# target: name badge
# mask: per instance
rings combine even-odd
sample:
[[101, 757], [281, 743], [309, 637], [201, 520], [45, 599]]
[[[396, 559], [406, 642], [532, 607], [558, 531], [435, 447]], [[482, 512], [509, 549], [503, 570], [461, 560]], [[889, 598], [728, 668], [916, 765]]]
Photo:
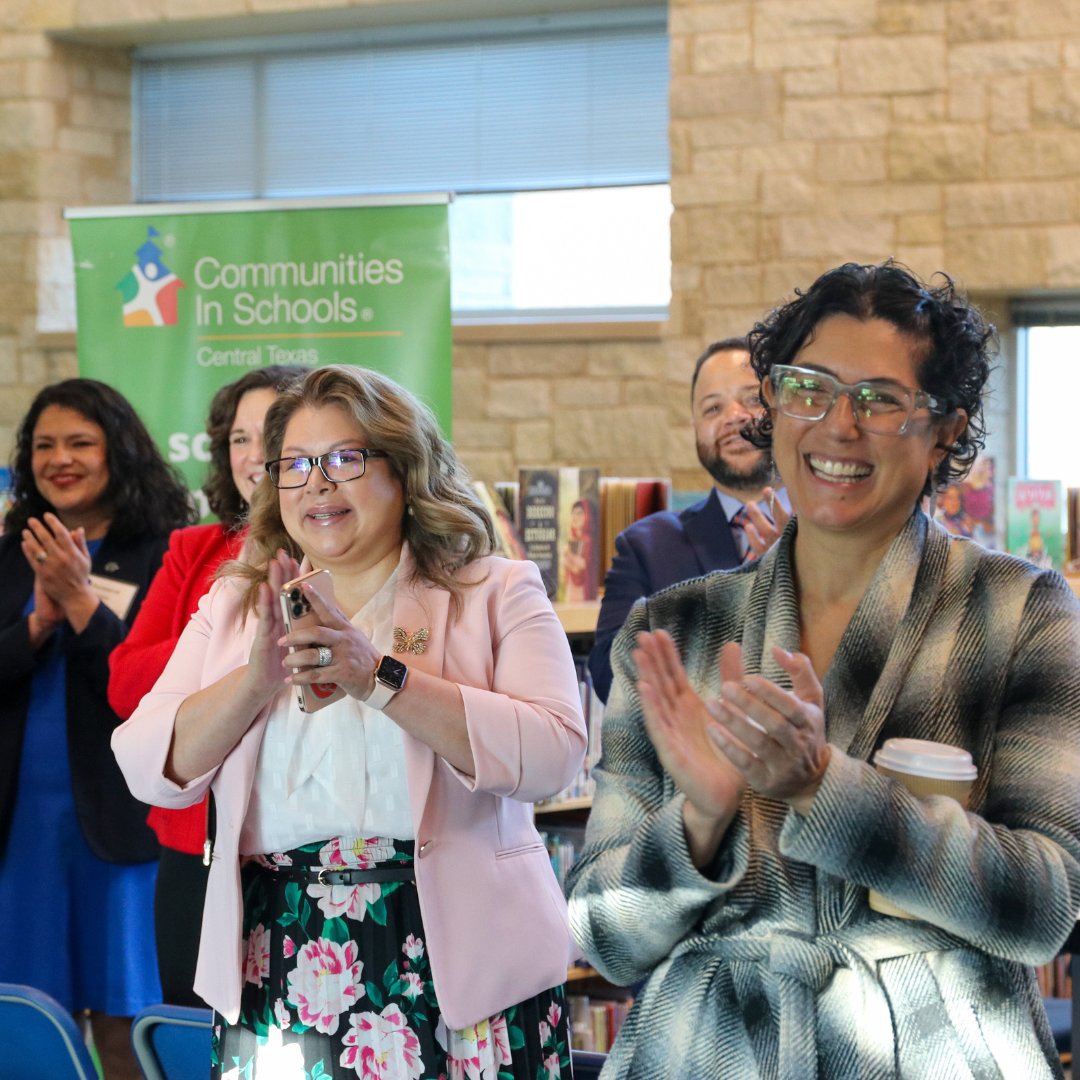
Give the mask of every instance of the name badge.
[[89, 580], [90, 585], [101, 602], [122, 620], [126, 620], [129, 611], [138, 590], [137, 584], [104, 577], [91, 573]]

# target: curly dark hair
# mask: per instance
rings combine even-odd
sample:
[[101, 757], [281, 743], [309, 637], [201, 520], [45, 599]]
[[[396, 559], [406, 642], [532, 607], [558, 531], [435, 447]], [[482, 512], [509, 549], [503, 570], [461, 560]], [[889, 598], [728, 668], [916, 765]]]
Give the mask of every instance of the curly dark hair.
[[5, 531], [16, 534], [26, 527], [27, 520], [54, 509], [38, 492], [32, 470], [33, 435], [42, 412], [51, 405], [73, 410], [103, 428], [109, 480], [103, 498], [110, 515], [109, 536], [126, 539], [141, 535], [166, 535], [174, 529], [192, 524], [198, 515], [180, 473], [166, 463], [138, 415], [125, 397], [108, 385], [93, 379], [73, 378], [47, 386], [38, 393], [19, 426], [11, 462], [14, 502], [6, 516]]
[[212, 399], [207, 420], [207, 433], [209, 437], [210, 461], [207, 477], [202, 489], [207, 498], [210, 509], [228, 529], [236, 530], [242, 527], [247, 513], [247, 504], [238, 491], [233, 480], [230, 459], [230, 434], [240, 400], [250, 390], [266, 388], [280, 391], [287, 384], [306, 375], [310, 368], [298, 365], [269, 365], [250, 371], [240, 378], [219, 388]]
[[[812, 339], [816, 327], [826, 318], [840, 313], [860, 320], [883, 319], [912, 341], [920, 389], [945, 401], [948, 411], [965, 410], [968, 424], [947, 451], [923, 490], [925, 496], [937, 487], [966, 476], [985, 441], [983, 398], [997, 344], [995, 328], [958, 292], [951, 277], [940, 271], [928, 283], [919, 280], [908, 268], [891, 259], [876, 265], [847, 263], [823, 273], [806, 291], [796, 290], [794, 299], [772, 311], [749, 335], [752, 368], [764, 383], [773, 365], [797, 363], [797, 352]], [[773, 420], [770, 409], [743, 434], [764, 450], [771, 447]]]

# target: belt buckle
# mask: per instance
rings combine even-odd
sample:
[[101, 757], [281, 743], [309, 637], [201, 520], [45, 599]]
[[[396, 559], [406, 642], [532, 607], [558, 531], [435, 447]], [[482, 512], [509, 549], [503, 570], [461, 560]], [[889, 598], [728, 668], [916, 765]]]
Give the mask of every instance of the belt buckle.
[[329, 880], [323, 875], [343, 875], [347, 873], [349, 869], [348, 867], [342, 867], [324, 866], [319, 869], [316, 880], [318, 885], [325, 887], [331, 887], [338, 884], [343, 885], [347, 882], [343, 880], [336, 881]]

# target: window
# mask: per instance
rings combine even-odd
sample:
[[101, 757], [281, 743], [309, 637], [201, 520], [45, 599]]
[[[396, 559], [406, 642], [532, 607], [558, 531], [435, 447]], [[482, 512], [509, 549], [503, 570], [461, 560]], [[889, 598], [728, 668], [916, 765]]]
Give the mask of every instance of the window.
[[1022, 474], [1035, 479], [1059, 479], [1068, 487], [1080, 487], [1080, 456], [1077, 452], [1076, 435], [1077, 416], [1075, 403], [1080, 400], [1080, 313], [1076, 314], [1077, 324], [1031, 326], [1023, 333], [1023, 395], [1027, 399], [1024, 413], [1026, 436], [1020, 441], [1027, 453], [1020, 463]]
[[146, 47], [136, 57], [135, 191], [140, 202], [450, 191], [453, 304], [457, 317], [661, 315], [669, 301], [669, 188], [666, 15], [663, 9], [635, 9], [581, 15], [369, 30], [349, 38], [261, 40], [225, 53], [224, 47]]

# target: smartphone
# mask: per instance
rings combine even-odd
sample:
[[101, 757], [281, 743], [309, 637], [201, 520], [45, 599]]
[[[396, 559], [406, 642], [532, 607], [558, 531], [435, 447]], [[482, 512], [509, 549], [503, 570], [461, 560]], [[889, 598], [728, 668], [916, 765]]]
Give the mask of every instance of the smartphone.
[[[291, 632], [318, 625], [318, 617], [300, 586], [307, 582], [326, 603], [333, 604], [334, 600], [331, 575], [328, 570], [314, 570], [285, 583], [280, 592], [280, 600], [286, 631]], [[298, 684], [294, 685], [300, 709], [306, 713], [312, 713], [345, 696], [344, 692], [336, 683]], [[298, 647], [290, 646], [289, 652], [296, 652]]]

